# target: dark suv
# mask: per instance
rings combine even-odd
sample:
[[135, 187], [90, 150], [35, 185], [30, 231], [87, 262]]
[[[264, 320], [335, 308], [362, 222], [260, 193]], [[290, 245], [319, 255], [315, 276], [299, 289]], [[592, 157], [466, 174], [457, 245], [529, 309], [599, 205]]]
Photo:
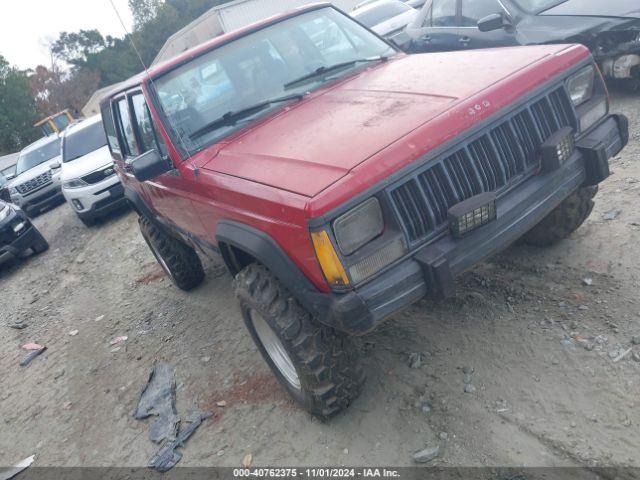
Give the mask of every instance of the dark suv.
[[46, 251], [49, 247], [48, 243], [42, 235], [30, 221], [26, 214], [18, 207], [0, 200], [0, 266], [9, 261], [17, 258], [30, 248], [36, 254]]
[[408, 56], [338, 10], [326, 4], [306, 7], [214, 39], [122, 84], [100, 105], [109, 145], [127, 197], [139, 215], [140, 229], [152, 252], [177, 286], [188, 291], [198, 285], [205, 275], [197, 253], [221, 255], [232, 276], [246, 326], [268, 364], [290, 394], [316, 416], [329, 417], [348, 405], [359, 394], [364, 378], [349, 336], [369, 333], [391, 315], [427, 295], [450, 296], [454, 293], [454, 276], [521, 238], [536, 245], [551, 245], [575, 231], [591, 213], [598, 183], [609, 176], [608, 159], [619, 153], [628, 141], [628, 122], [624, 116], [611, 115], [604, 82], [588, 50], [582, 46], [545, 46]]

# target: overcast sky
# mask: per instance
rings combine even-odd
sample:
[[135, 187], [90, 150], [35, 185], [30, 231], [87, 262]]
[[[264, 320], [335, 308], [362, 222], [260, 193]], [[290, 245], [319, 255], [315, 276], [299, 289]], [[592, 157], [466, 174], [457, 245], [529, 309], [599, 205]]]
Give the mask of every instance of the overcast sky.
[[[0, 55], [4, 56], [11, 64], [24, 69], [34, 67], [40, 64], [50, 66], [50, 58], [47, 45], [58, 37], [59, 32], [95, 29], [99, 30], [104, 36], [109, 35], [120, 37], [124, 35], [123, 29], [113, 9], [109, 0], [0, 0]], [[128, 29], [131, 29], [132, 21], [127, 0], [113, 0]]]

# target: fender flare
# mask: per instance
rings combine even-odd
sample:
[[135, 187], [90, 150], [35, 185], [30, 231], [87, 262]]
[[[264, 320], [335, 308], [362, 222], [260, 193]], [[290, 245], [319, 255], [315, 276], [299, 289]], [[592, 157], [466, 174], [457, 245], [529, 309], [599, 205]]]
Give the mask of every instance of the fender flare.
[[138, 215], [143, 216], [147, 218], [155, 223], [158, 223], [155, 215], [147, 205], [142, 198], [138, 192], [131, 188], [124, 187], [124, 195], [130, 205]]
[[326, 318], [331, 302], [331, 295], [320, 292], [300, 270], [291, 259], [271, 237], [262, 231], [238, 222], [227, 220], [223, 220], [218, 223], [216, 231], [216, 239], [228, 268], [233, 274], [235, 269], [221, 244], [227, 244], [247, 253], [257, 260], [272, 272], [276, 277], [308, 311], [320, 320]]

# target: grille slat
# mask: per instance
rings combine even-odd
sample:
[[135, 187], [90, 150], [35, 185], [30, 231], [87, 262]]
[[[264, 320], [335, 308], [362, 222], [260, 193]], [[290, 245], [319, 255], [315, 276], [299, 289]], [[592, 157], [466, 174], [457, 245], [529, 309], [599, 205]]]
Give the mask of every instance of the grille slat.
[[15, 187], [19, 193], [23, 195], [28, 194], [51, 183], [52, 181], [52, 173], [50, 169], [34, 178]]
[[111, 176], [115, 175], [115, 171], [112, 164], [108, 166], [96, 171], [90, 173], [82, 177], [82, 180], [89, 184], [95, 184], [100, 182], [107, 178], [111, 177]]
[[452, 153], [447, 153], [441, 160], [437, 160], [413, 175], [398, 186], [391, 187], [389, 193], [403, 227], [411, 243], [422, 241], [439, 232], [446, 225], [448, 209], [457, 203], [484, 192], [499, 192], [522, 181], [534, 172], [540, 161], [539, 155], [540, 145], [559, 129], [569, 126], [575, 128], [577, 120], [569, 99], [563, 87], [559, 87], [541, 98], [536, 99], [497, 125], [488, 128], [464, 144], [454, 148]]

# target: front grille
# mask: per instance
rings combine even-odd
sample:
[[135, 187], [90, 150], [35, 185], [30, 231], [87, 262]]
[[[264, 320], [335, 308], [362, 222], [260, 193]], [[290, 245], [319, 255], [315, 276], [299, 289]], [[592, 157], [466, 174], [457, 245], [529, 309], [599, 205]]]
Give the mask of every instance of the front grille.
[[534, 173], [540, 164], [540, 147], [552, 134], [564, 127], [576, 128], [577, 122], [573, 108], [564, 87], [559, 87], [513, 113], [507, 118], [481, 132], [463, 144], [454, 147], [452, 152], [413, 174], [399, 185], [391, 188], [390, 197], [407, 236], [412, 244], [425, 240], [439, 233], [446, 225], [448, 208], [458, 203], [483, 192], [500, 192], [512, 187]]
[[86, 183], [91, 184], [95, 184], [100, 182], [107, 178], [108, 178], [116, 174], [114, 170], [113, 165], [109, 165], [109, 166], [99, 170], [90, 173], [80, 178], [86, 182]]
[[25, 195], [36, 190], [41, 188], [51, 183], [52, 181], [52, 173], [50, 169], [44, 173], [26, 182], [16, 186], [17, 191], [21, 194]]

